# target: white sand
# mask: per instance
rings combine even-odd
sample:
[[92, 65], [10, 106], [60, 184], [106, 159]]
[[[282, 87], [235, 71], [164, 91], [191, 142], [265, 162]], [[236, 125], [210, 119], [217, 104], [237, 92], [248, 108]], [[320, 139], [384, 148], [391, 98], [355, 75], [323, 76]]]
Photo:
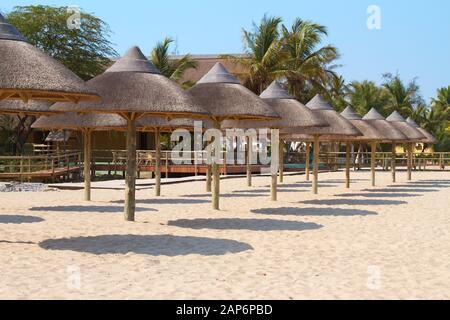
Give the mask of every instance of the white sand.
[[87, 298], [114, 299], [373, 299], [450, 299], [450, 172], [414, 172], [412, 184], [405, 182], [405, 173], [399, 173], [397, 187], [391, 187], [389, 172], [381, 172], [377, 175], [379, 187], [369, 192], [369, 172], [353, 173], [354, 183], [351, 190], [345, 190], [341, 173], [321, 174], [322, 187], [318, 196], [312, 195], [302, 176], [289, 176], [281, 187], [278, 203], [269, 202], [268, 190], [269, 178], [254, 178], [255, 188], [246, 188], [244, 179], [223, 180], [222, 190], [225, 195], [221, 204], [223, 211], [212, 211], [201, 181], [163, 187], [163, 197], [155, 199], [151, 189], [140, 190], [136, 223], [124, 223], [122, 216], [122, 203], [112, 203], [123, 199], [123, 190], [93, 190], [93, 203], [81, 202], [83, 191], [1, 194], [0, 211], [0, 298], [25, 299]]

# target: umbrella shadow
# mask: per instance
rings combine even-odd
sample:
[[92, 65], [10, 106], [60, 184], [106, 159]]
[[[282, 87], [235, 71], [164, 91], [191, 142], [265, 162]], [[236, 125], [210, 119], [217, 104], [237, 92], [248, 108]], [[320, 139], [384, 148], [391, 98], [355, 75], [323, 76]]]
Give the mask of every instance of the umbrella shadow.
[[369, 189], [364, 189], [360, 191], [367, 192], [397, 192], [401, 193], [410, 192], [419, 193], [436, 192], [440, 190], [432, 189], [423, 189], [415, 188], [411, 187], [413, 188], [389, 188]]
[[414, 197], [418, 197], [423, 196], [419, 194], [403, 193], [376, 193], [375, 189], [374, 192], [368, 193], [355, 193], [337, 194], [334, 196], [341, 197], [348, 197], [350, 196], [355, 197], [380, 198], [401, 198]]
[[[92, 205], [94, 206], [66, 206], [38, 207], [34, 207], [29, 209], [30, 211], [49, 212], [81, 212], [104, 213], [122, 213], [124, 210], [124, 208], [120, 206], [98, 206]], [[136, 208], [136, 211], [142, 212], [155, 211], [159, 210], [148, 208]]]
[[299, 231], [314, 230], [322, 228], [324, 226], [314, 223], [309, 223], [293, 221], [289, 221], [266, 219], [246, 219], [230, 218], [228, 219], [224, 218], [222, 219], [181, 219], [168, 222], [168, 225], [183, 228], [188, 228], [198, 230], [206, 229], [225, 230], [239, 230], [262, 231]]
[[398, 205], [407, 204], [406, 201], [397, 200], [369, 199], [317, 199], [313, 200], [308, 200], [299, 202], [299, 203], [313, 205], [327, 205], [331, 206], [342, 205], [358, 205], [362, 206], [371, 205]]
[[280, 208], [271, 208], [255, 209], [250, 212], [257, 214], [274, 215], [293, 216], [363, 216], [378, 215], [378, 213], [373, 211], [354, 209], [325, 208], [307, 208], [285, 207]]
[[37, 223], [45, 221], [43, 218], [34, 216], [11, 215], [0, 215], [0, 224], [26, 224]]
[[[250, 194], [254, 193], [259, 194], [270, 194], [270, 190], [266, 189], [260, 190], [258, 189], [254, 189], [256, 190], [241, 190], [233, 191], [233, 193], [238, 194], [245, 194], [249, 193]], [[277, 188], [277, 192], [282, 193], [289, 193], [306, 192], [306, 190], [292, 189]]]
[[[249, 193], [243, 194], [235, 193], [237, 194], [220, 194], [220, 197], [223, 198], [250, 198], [263, 197], [267, 195], [263, 194], [253, 194]], [[209, 194], [193, 194], [191, 195], [182, 195], [182, 197], [202, 198], [209, 198], [213, 195]]]
[[199, 237], [164, 235], [100, 235], [102, 236], [82, 237], [78, 237], [62, 239], [50, 239], [40, 242], [39, 246], [46, 250], [57, 250], [83, 252], [97, 255], [110, 254], [124, 254], [131, 253], [155, 256], [167, 256], [171, 257], [195, 254], [206, 256], [216, 256], [247, 251], [254, 249], [248, 244], [233, 240]]
[[[170, 205], [175, 204], [199, 204], [208, 203], [211, 201], [197, 199], [177, 198], [153, 198], [151, 199], [140, 199], [136, 200], [136, 203], [141, 204], [166, 204]], [[110, 203], [123, 204], [124, 200], [119, 200], [115, 201], [113, 201]]]

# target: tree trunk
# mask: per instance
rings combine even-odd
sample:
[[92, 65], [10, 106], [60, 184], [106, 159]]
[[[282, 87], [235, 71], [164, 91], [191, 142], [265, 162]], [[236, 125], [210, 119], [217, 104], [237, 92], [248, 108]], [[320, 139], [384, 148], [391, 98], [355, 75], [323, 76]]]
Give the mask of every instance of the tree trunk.
[[346, 164], [345, 168], [346, 182], [346, 188], [349, 189], [350, 187], [350, 152], [351, 144], [352, 143], [348, 142], [346, 144]]
[[136, 166], [136, 126], [134, 114], [130, 116], [127, 120], [127, 127], [126, 148], [127, 158], [126, 177], [125, 198], [124, 217], [126, 221], [135, 221], [135, 200]]
[[318, 194], [318, 175], [319, 163], [319, 159], [320, 145], [319, 136], [315, 135], [314, 138], [314, 148], [313, 167], [313, 192], [314, 194]]
[[91, 201], [91, 139], [92, 133], [91, 129], [86, 129], [83, 131], [84, 135], [84, 200], [87, 201]]
[[160, 133], [160, 129], [156, 127], [155, 134], [155, 149], [156, 153], [155, 158], [155, 196], [159, 197], [160, 195], [161, 197], [161, 150]]
[[392, 143], [392, 155], [391, 164], [392, 180], [394, 184], [396, 181], [396, 143]]
[[376, 154], [377, 144], [376, 142], [372, 142], [371, 145], [371, 176], [372, 186], [375, 187], [376, 185], [375, 169], [376, 161]]
[[310, 153], [310, 149], [311, 145], [310, 142], [307, 142], [306, 145], [306, 154], [305, 169], [306, 181], [310, 181], [310, 156], [309, 158]]

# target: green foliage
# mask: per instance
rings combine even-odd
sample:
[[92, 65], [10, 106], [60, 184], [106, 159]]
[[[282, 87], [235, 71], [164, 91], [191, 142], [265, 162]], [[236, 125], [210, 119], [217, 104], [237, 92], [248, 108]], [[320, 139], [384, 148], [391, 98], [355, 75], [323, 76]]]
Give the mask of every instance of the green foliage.
[[386, 108], [387, 102], [389, 98], [385, 90], [377, 85], [372, 81], [365, 80], [361, 82], [355, 80], [348, 86], [346, 94], [349, 104], [355, 111], [361, 115], [365, 115], [372, 108], [374, 108], [385, 116], [388, 116], [389, 111]]
[[110, 32], [109, 26], [100, 19], [91, 14], [81, 12], [81, 24], [79, 29], [68, 29], [68, 20], [72, 13], [68, 12], [66, 7], [54, 7], [38, 5], [36, 6], [20, 6], [16, 7], [6, 16], [9, 20], [31, 43], [59, 61], [83, 79], [87, 80], [103, 72], [110, 62], [110, 57], [117, 55], [109, 40]]
[[180, 59], [174, 60], [169, 58], [169, 50], [170, 44], [175, 41], [167, 36], [162, 42], [157, 43], [156, 47], [151, 51], [150, 59], [156, 67], [160, 70], [163, 75], [172, 80], [179, 83], [184, 87], [189, 87], [194, 84], [188, 81], [180, 83], [186, 71], [190, 69], [196, 69], [198, 64], [189, 54], [184, 56]]

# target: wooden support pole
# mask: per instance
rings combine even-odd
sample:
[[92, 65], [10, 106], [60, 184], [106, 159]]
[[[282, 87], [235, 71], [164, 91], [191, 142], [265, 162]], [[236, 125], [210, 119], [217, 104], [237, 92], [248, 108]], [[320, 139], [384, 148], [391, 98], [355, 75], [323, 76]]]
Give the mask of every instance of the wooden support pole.
[[391, 164], [392, 182], [395, 183], [396, 181], [396, 143], [392, 143], [392, 155]]
[[413, 143], [409, 143], [408, 145], [407, 160], [407, 180], [410, 181], [412, 180], [412, 157], [413, 147]]
[[155, 196], [159, 197], [160, 195], [161, 197], [161, 150], [160, 133], [160, 129], [156, 127], [155, 132], [155, 148], [156, 152], [155, 157]]
[[308, 142], [306, 144], [306, 156], [305, 169], [306, 181], [310, 181], [310, 156], [309, 158], [310, 152], [311, 144], [312, 143]]
[[206, 192], [211, 192], [212, 190], [212, 174], [211, 176], [212, 169], [211, 165], [208, 164], [206, 170]]
[[125, 181], [126, 179], [125, 194], [124, 217], [126, 221], [135, 221], [135, 206], [136, 202], [135, 195], [136, 173], [136, 123], [134, 115], [130, 115], [130, 116], [127, 120], [127, 126], [126, 149], [127, 157], [126, 174]]
[[272, 136], [271, 141], [271, 160], [272, 158], [271, 165], [271, 201], [277, 201], [278, 174], [279, 168], [279, 157], [277, 158], [276, 156], [280, 149], [279, 143], [280, 141], [278, 137], [278, 134], [274, 135], [275, 131], [273, 129], [271, 135]]
[[318, 135], [314, 135], [314, 147], [313, 168], [313, 194], [318, 194], [318, 178], [319, 160], [320, 142], [319, 137]]
[[371, 176], [372, 186], [375, 187], [376, 185], [376, 174], [375, 170], [376, 164], [376, 154], [377, 144], [376, 142], [372, 142], [371, 145]]
[[345, 168], [346, 184], [346, 188], [349, 189], [350, 187], [350, 152], [351, 144], [352, 143], [348, 142], [346, 144], [346, 159]]
[[284, 183], [284, 149], [285, 145], [283, 140], [280, 139], [279, 146], [279, 173], [280, 183]]
[[246, 146], [246, 168], [247, 182], [247, 186], [250, 187], [252, 186], [252, 140], [249, 135], [246, 138], [247, 141]]
[[[213, 183], [212, 200], [212, 206], [214, 210], [220, 210], [220, 182], [219, 163], [220, 159], [214, 159], [216, 158], [213, 159], [212, 168]], [[220, 130], [220, 124], [218, 121], [214, 121], [214, 128], [218, 130]], [[220, 145], [220, 149], [219, 150], [215, 150], [216, 155], [221, 155], [222, 150]], [[219, 145], [216, 140], [215, 143], [216, 147]]]
[[87, 201], [91, 201], [91, 137], [92, 133], [91, 129], [86, 129], [83, 131], [84, 135], [84, 200]]

